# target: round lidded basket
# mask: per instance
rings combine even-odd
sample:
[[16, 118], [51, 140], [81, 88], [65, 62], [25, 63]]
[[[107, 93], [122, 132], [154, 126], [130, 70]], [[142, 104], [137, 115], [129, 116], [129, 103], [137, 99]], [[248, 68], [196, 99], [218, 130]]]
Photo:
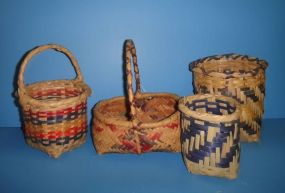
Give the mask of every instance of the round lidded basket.
[[[101, 154], [106, 153], [137, 153], [137, 154], [156, 151], [177, 152], [181, 152], [180, 139], [180, 114], [177, 105], [179, 97], [177, 95], [168, 93], [142, 93], [141, 90], [139, 72], [135, 47], [132, 40], [126, 40], [124, 45], [125, 69], [127, 93], [127, 96], [117, 97], [102, 101], [97, 104], [93, 110], [93, 140], [97, 153]], [[132, 59], [135, 74], [136, 86], [135, 92], [133, 91], [132, 84], [133, 74], [132, 76], [131, 59]]]
[[246, 55], [232, 54], [226, 54], [222, 55], [217, 55], [203, 58], [195, 61], [190, 64], [190, 69], [193, 73], [194, 92], [197, 94], [204, 94], [209, 93], [214, 94], [218, 94], [231, 97], [237, 100], [242, 105], [241, 122], [241, 132], [240, 130], [241, 140], [250, 142], [259, 140], [262, 118], [264, 111], [265, 83], [265, 71], [268, 65], [266, 61], [254, 57], [250, 57]]
[[[59, 157], [63, 153], [71, 150], [83, 144], [86, 140], [87, 127], [88, 125], [86, 108], [87, 110], [87, 98], [91, 93], [91, 89], [85, 84], [78, 64], [75, 58], [68, 49], [56, 44], [50, 44], [37, 47], [30, 51], [24, 58], [20, 66], [18, 77], [18, 89], [17, 93], [23, 118], [23, 128], [26, 141], [32, 147], [39, 149], [55, 158]], [[38, 82], [27, 85], [24, 82], [24, 73], [27, 65], [33, 56], [50, 49], [55, 50], [64, 54], [68, 57], [76, 72], [76, 78], [72, 80], [55, 80]]]
[[238, 102], [231, 98], [226, 96], [206, 94], [202, 95], [197, 95], [184, 97], [179, 100], [179, 109], [181, 112], [181, 149], [184, 161], [187, 168], [191, 173], [198, 174], [230, 178], [231, 179], [236, 178], [239, 168], [240, 153], [239, 132], [239, 126], [240, 108]]

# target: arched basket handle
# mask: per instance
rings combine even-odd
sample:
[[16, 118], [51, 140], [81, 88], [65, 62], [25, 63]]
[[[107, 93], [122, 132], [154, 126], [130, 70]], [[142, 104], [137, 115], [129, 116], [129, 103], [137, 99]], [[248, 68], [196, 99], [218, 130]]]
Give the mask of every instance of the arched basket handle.
[[[137, 119], [136, 118], [136, 114], [135, 99], [141, 92], [141, 86], [139, 72], [137, 60], [137, 58], [135, 46], [133, 40], [129, 39], [125, 41], [124, 47], [124, 51], [125, 55], [124, 54], [125, 63], [125, 67], [127, 79], [126, 86], [127, 87], [128, 101], [130, 109], [129, 110], [129, 116], [131, 120]], [[135, 75], [136, 84], [136, 88], [135, 92], [134, 92], [132, 84], [133, 78], [132, 68], [132, 64], [133, 64]]]
[[47, 50], [52, 49], [62, 53], [66, 55], [69, 59], [74, 68], [76, 73], [76, 77], [75, 80], [82, 81], [83, 81], [83, 79], [78, 62], [77, 61], [70, 51], [62, 46], [57, 44], [49, 44], [45, 45], [39, 46], [28, 52], [28, 53], [24, 58], [21, 63], [19, 72], [18, 77], [18, 86], [19, 90], [23, 91], [25, 90], [24, 75], [25, 70], [27, 65], [34, 56], [38, 54]]

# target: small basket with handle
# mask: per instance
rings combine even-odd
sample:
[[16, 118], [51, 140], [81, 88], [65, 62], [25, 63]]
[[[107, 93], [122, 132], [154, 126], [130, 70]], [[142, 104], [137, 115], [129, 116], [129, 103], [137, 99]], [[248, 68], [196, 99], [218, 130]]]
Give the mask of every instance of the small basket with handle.
[[[55, 158], [59, 157], [63, 152], [70, 151], [84, 143], [86, 141], [87, 125], [88, 127], [86, 110], [87, 108], [87, 97], [90, 95], [91, 91], [87, 84], [85, 84], [78, 64], [75, 58], [68, 49], [56, 44], [47, 44], [34, 48], [23, 58], [18, 75], [18, 89], [17, 93], [23, 118], [23, 128], [26, 141], [32, 147], [39, 149]], [[50, 49], [53, 49], [66, 55], [69, 59], [75, 70], [77, 75], [75, 79], [69, 80], [54, 80], [38, 82], [26, 85], [24, 82], [24, 73], [27, 65], [33, 56]]]
[[[139, 154], [147, 152], [159, 151], [180, 152], [180, 114], [177, 108], [177, 103], [179, 98], [177, 95], [168, 93], [142, 93], [141, 90], [139, 72], [135, 47], [132, 40], [126, 40], [124, 45], [125, 69], [127, 93], [127, 97], [117, 97], [101, 101], [93, 108], [93, 140], [97, 153], [101, 154], [106, 153], [135, 153]], [[131, 61], [133, 62], [136, 82], [136, 90], [134, 93], [132, 86], [132, 81], [133, 77], [131, 65]]]

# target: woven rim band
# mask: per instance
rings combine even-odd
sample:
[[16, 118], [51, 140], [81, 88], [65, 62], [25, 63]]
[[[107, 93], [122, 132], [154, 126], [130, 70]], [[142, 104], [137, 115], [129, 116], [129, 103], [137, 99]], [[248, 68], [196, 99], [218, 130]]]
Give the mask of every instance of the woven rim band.
[[[132, 122], [124, 120], [119, 120], [114, 117], [115, 118], [111, 117], [106, 118], [100, 111], [100, 108], [101, 110], [103, 106], [111, 102], [112, 101], [118, 101], [125, 100], [125, 97], [123, 96], [119, 96], [121, 97], [114, 97], [110, 99], [103, 100], [96, 104], [95, 109], [94, 107], [93, 112], [96, 118], [103, 122], [111, 124], [115, 122], [118, 125], [126, 127], [130, 127], [132, 126]], [[176, 111], [176, 112], [162, 120], [154, 122], [143, 122], [139, 124], [139, 127], [142, 128], [150, 128], [157, 127], [165, 125], [170, 122], [178, 118], [176, 117], [179, 116], [179, 111]], [[142, 94], [138, 96], [138, 99], [147, 97], [152, 96], [168, 96], [172, 97], [176, 100], [180, 99], [179, 98], [177, 95], [170, 93], [142, 93]]]
[[[29, 103], [44, 106], [51, 106], [55, 107], [59, 105], [64, 103], [68, 104], [72, 103], [76, 100], [81, 100], [87, 97], [91, 94], [91, 90], [83, 81], [83, 77], [81, 73], [79, 65], [77, 61], [70, 51], [62, 46], [57, 44], [48, 44], [46, 45], [39, 46], [28, 52], [28, 53], [23, 59], [22, 63], [21, 63], [19, 72], [18, 77], [18, 89], [17, 93], [20, 97], [20, 101], [25, 102], [23, 101], [28, 101]], [[79, 95], [71, 98], [63, 99], [59, 100], [61, 101], [44, 101], [38, 100], [34, 98], [27, 93], [27, 85], [25, 85], [24, 80], [24, 75], [26, 68], [27, 65], [34, 56], [49, 49], [53, 49], [54, 50], [62, 53], [67, 56], [73, 66], [76, 73], [76, 77], [74, 79], [70, 80], [54, 80], [39, 82], [31, 84], [29, 85], [38, 84], [44, 84], [48, 82], [52, 84], [61, 83], [66, 84], [70, 83], [84, 89], [84, 91]]]
[[[209, 76], [218, 77], [230, 78], [235, 77], [242, 77], [253, 76], [257, 75], [260, 70], [264, 70], [268, 67], [268, 63], [264, 60], [246, 55], [243, 55], [231, 53], [230, 54], [216, 55], [211, 56], [202, 58], [194, 61], [189, 64], [189, 69], [194, 72], [199, 72]], [[216, 61], [220, 62], [239, 61], [243, 61], [250, 62], [257, 67], [253, 69], [248, 71], [240, 70], [239, 72], [235, 72], [227, 71], [223, 73], [215, 71], [215, 72], [210, 71], [208, 73], [202, 65], [204, 63], [210, 62], [214, 62]]]
[[[220, 95], [203, 94], [199, 94], [197, 95], [189, 96], [181, 98], [179, 101], [178, 107], [181, 112], [196, 119], [199, 119], [204, 121], [219, 122], [228, 122], [236, 120], [240, 117], [240, 106], [236, 100], [229, 97], [224, 96]], [[235, 111], [230, 114], [226, 115], [219, 115], [206, 113], [202, 112], [198, 112], [187, 107], [186, 103], [190, 101], [197, 100], [202, 100], [209, 99], [211, 98], [229, 102], [235, 106]]]

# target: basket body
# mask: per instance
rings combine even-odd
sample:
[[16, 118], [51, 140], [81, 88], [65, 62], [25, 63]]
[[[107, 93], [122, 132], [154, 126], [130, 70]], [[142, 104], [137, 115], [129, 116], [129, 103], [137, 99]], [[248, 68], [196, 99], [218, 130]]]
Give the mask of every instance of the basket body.
[[[156, 93], [144, 93], [137, 98], [147, 102], [141, 105], [142, 112], [138, 114], [138, 118], [141, 118], [143, 122], [137, 123], [138, 127], [134, 126], [134, 123], [127, 118], [127, 108], [125, 103], [126, 99], [125, 97], [118, 97], [99, 102], [95, 107], [93, 111], [94, 116], [93, 121], [93, 140], [97, 153], [101, 154], [106, 153], [135, 153], [140, 154], [140, 153], [160, 151], [173, 152], [180, 152], [180, 113], [176, 110], [177, 106], [178, 96], [172, 94]], [[149, 112], [147, 105], [152, 105], [151, 110], [156, 112]], [[153, 106], [157, 106], [156, 110]], [[159, 100], [155, 99], [158, 96]]]
[[[86, 111], [87, 95], [81, 97], [82, 94], [87, 91], [88, 87], [76, 86], [76, 83], [72, 83], [72, 81], [51, 81], [36, 83], [27, 86], [28, 94], [31, 98], [30, 100], [26, 100], [20, 95], [23, 119], [23, 125], [26, 142], [31, 146], [49, 154], [51, 156], [55, 158], [59, 157], [63, 153], [71, 150], [81, 145], [86, 141], [87, 125], [87, 115]], [[38, 101], [40, 104], [31, 103], [32, 99]], [[70, 100], [70, 102], [64, 104], [65, 100]], [[53, 105], [54, 102], [58, 104]], [[57, 102], [62, 102], [61, 104]]]
[[260, 137], [260, 131], [262, 119], [264, 111], [265, 83], [265, 70], [267, 66], [266, 61], [244, 55], [230, 54], [223, 55], [219, 55], [207, 57], [193, 62], [189, 65], [193, 73], [194, 92], [197, 94], [206, 94], [204, 93], [219, 94], [231, 97], [239, 101], [242, 106], [240, 133], [242, 141], [247, 141], [249, 142], [258, 141]]
[[[49, 44], [47, 45], [39, 46], [29, 52], [25, 57], [20, 67], [18, 79], [18, 89], [17, 93], [21, 109], [23, 130], [27, 144], [44, 152], [55, 158], [59, 157], [63, 153], [71, 150], [81, 145], [86, 141], [87, 125], [87, 115], [86, 111], [87, 105], [87, 98], [91, 92], [90, 88], [84, 82], [77, 62], [71, 53], [65, 48], [59, 45], [53, 44]], [[27, 85], [24, 84], [23, 75], [27, 64], [33, 56], [48, 49], [52, 49], [64, 53], [70, 60], [76, 72], [77, 76], [74, 80], [55, 80], [38, 82]]]
[[182, 134], [181, 132], [182, 153], [185, 164], [187, 168], [191, 173], [213, 176], [224, 177], [232, 179], [236, 178], [239, 170], [240, 151], [239, 134], [239, 113], [238, 104], [232, 98], [212, 95], [194, 95], [196, 96], [185, 97], [179, 100], [179, 108], [181, 112], [181, 122]]

